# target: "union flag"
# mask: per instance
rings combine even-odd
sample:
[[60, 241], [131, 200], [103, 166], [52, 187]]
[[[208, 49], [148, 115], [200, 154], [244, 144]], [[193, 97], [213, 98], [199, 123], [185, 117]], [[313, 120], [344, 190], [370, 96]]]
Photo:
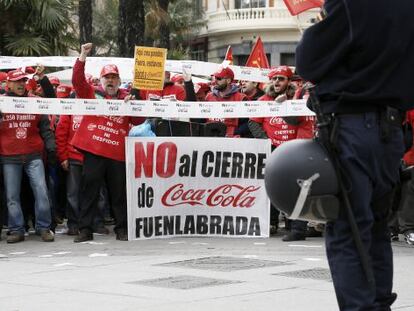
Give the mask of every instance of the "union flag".
[[291, 15], [298, 15], [298, 14], [310, 9], [315, 8], [322, 7], [324, 3], [324, 0], [283, 0], [287, 7]]
[[265, 52], [263, 43], [260, 37], [258, 37], [258, 38], [245, 65], [245, 66], [249, 67], [266, 68], [270, 68], [270, 66]]
[[229, 64], [232, 65], [233, 65], [233, 58], [232, 47], [229, 45], [226, 52], [225, 56], [225, 60], [229, 61]]

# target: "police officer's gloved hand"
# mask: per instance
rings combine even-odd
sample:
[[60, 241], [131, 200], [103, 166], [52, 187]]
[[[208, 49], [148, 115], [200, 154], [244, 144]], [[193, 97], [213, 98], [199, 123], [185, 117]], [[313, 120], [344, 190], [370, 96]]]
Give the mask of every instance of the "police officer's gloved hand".
[[48, 151], [47, 156], [47, 161], [48, 165], [53, 166], [55, 166], [57, 162], [57, 158], [56, 153], [55, 151]]

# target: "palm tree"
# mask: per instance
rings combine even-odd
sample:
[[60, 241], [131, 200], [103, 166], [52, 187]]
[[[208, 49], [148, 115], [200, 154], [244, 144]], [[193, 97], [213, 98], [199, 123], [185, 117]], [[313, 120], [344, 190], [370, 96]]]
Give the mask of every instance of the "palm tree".
[[92, 0], [79, 0], [78, 14], [79, 14], [79, 30], [80, 43], [83, 44], [88, 42], [92, 42], [92, 20], [93, 22]]
[[144, 45], [145, 25], [145, 16], [144, 5], [142, 0], [119, 0], [118, 42], [119, 52], [120, 56], [129, 57], [134, 55], [134, 47], [137, 45]]
[[69, 49], [75, 47], [77, 42], [72, 32], [73, 24], [70, 18], [70, 14], [73, 10], [72, 1], [68, 0], [0, 0], [0, 11], [2, 15], [0, 26], [0, 55], [30, 56], [51, 55], [66, 55]]
[[191, 33], [203, 24], [199, 23], [202, 12], [199, 12], [200, 8], [197, 1], [181, 0], [152, 0], [147, 1], [146, 12], [146, 20], [147, 28], [146, 37], [151, 38], [154, 42], [154, 46], [163, 47], [171, 50], [171, 47], [180, 49], [180, 46], [183, 45]]

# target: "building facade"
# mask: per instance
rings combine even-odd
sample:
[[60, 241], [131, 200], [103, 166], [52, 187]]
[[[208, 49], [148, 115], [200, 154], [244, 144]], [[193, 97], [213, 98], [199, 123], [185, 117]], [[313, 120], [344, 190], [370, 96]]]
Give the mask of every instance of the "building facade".
[[313, 23], [319, 10], [313, 10], [302, 13], [297, 17], [290, 14], [282, 0], [199, 0], [198, 5], [202, 7], [205, 13], [203, 17], [204, 21], [203, 26], [195, 35], [191, 45], [192, 59], [221, 63], [223, 61], [228, 45], [232, 46], [235, 65], [244, 65], [256, 40], [260, 36], [264, 44], [269, 63], [273, 66], [282, 64], [294, 66], [295, 48], [303, 31]]

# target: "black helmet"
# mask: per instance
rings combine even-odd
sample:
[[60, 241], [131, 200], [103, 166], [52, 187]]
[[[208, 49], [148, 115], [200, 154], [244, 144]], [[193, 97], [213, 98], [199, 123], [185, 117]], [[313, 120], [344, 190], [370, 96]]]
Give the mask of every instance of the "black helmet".
[[323, 222], [335, 220], [337, 218], [339, 210], [339, 202], [337, 196], [339, 189], [338, 181], [334, 166], [326, 150], [321, 144], [314, 140], [310, 139], [296, 139], [284, 143], [275, 149], [266, 163], [265, 176], [265, 185], [267, 193], [273, 205], [279, 210], [285, 213], [291, 219], [298, 219], [310, 221]]

